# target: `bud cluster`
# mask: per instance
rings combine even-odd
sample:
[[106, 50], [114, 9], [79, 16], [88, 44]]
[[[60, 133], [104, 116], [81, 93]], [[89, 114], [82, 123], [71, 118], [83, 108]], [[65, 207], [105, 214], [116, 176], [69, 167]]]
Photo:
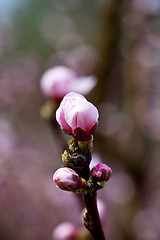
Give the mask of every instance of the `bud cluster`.
[[89, 179], [87, 181], [78, 175], [77, 172], [72, 169], [67, 167], [61, 168], [60, 168], [55, 172], [53, 176], [53, 180], [57, 185], [57, 186], [63, 190], [75, 192], [73, 193], [79, 193], [84, 195], [89, 193], [91, 194], [104, 187], [105, 183], [110, 179], [112, 172], [111, 168], [109, 167], [105, 164], [98, 164], [91, 170]]
[[54, 175], [53, 178], [58, 187], [64, 190], [82, 194], [94, 194], [98, 189], [102, 188], [109, 179], [112, 173], [111, 168], [104, 164], [98, 163], [90, 172], [89, 166], [91, 158], [93, 139], [92, 133], [96, 128], [98, 121], [98, 111], [96, 107], [85, 99], [82, 95], [72, 92], [64, 97], [56, 113], [56, 118], [63, 131], [68, 134], [73, 136], [73, 139], [68, 141], [68, 150], [65, 150], [62, 156], [62, 162], [65, 167], [57, 170]]
[[[62, 162], [64, 166], [56, 171], [53, 176], [53, 180], [60, 189], [83, 195], [83, 198], [86, 208], [83, 216], [84, 220], [84, 224], [91, 234], [94, 239], [105, 239], [101, 225], [97, 207], [96, 191], [104, 187], [105, 184], [109, 179], [112, 173], [112, 169], [105, 164], [99, 163], [90, 170], [89, 166], [92, 158], [92, 153], [93, 137], [92, 135], [96, 129], [98, 122], [99, 114], [97, 108], [91, 103], [86, 100], [86, 98], [78, 93], [86, 94], [93, 88], [96, 83], [96, 79], [92, 76], [86, 77], [78, 77], [76, 72], [68, 68], [61, 66], [53, 68], [44, 73], [41, 80], [41, 89], [45, 96], [50, 98], [41, 110], [41, 115], [48, 120], [49, 120], [54, 128], [57, 126], [53, 118], [56, 108], [56, 119], [61, 128], [66, 134], [70, 135], [74, 138], [68, 141], [68, 148], [62, 155]], [[56, 228], [53, 233], [53, 237], [60, 240], [74, 239], [77, 238], [77, 230], [71, 223], [64, 223]]]
[[85, 178], [86, 170], [86, 168], [89, 173], [89, 165], [91, 160], [92, 142], [93, 141], [85, 142], [78, 141], [80, 142], [78, 142], [74, 139], [68, 141], [68, 148], [67, 152], [66, 149], [62, 155], [62, 162], [64, 166], [69, 167], [73, 169], [83, 177]]

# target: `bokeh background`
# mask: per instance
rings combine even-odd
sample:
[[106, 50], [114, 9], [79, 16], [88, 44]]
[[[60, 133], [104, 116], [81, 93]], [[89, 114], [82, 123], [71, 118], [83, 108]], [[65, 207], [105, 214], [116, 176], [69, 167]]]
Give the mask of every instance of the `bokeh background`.
[[106, 210], [103, 221], [103, 226], [108, 240], [160, 240], [160, 234], [160, 124], [160, 0], [154, 0], [62, 0], [6, 0], [0, 2], [0, 240], [52, 240], [52, 230], [59, 224], [66, 221], [72, 222], [77, 227], [82, 226], [81, 217], [81, 209], [76, 198], [70, 193], [57, 189], [52, 181], [53, 172], [61, 165], [61, 154], [64, 150], [57, 134], [40, 115], [40, 110], [46, 100], [40, 91], [39, 82], [44, 71], [53, 66], [64, 65], [75, 70], [81, 75], [96, 75], [98, 83], [92, 92], [87, 95], [87, 99], [96, 105], [100, 113], [99, 125], [94, 135], [94, 156], [110, 166], [113, 171], [112, 177], [103, 190], [98, 191], [98, 195], [105, 204]]

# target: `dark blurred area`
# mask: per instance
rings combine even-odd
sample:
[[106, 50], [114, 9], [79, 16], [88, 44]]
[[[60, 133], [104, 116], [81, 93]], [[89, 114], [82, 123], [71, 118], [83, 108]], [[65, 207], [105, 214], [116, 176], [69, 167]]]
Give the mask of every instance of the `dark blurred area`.
[[52, 231], [59, 224], [65, 221], [73, 222], [77, 226], [82, 226], [80, 217], [81, 209], [77, 200], [72, 193], [65, 192], [58, 189], [52, 181], [53, 172], [61, 165], [61, 153], [63, 152], [56, 133], [51, 129], [49, 124], [40, 115], [40, 109], [46, 100], [40, 91], [39, 82], [44, 71], [52, 66], [63, 65], [71, 68], [83, 75], [96, 75], [98, 83], [92, 92], [85, 97], [96, 105], [100, 113], [99, 124], [94, 136], [94, 151], [101, 160], [112, 168], [113, 175], [103, 190], [99, 191], [98, 195], [106, 204], [106, 213], [103, 225], [107, 240], [160, 240], [160, 160], [160, 54], [160, 0], [98, 0], [51, 0], [17, 0], [11, 1], [7, 0], [0, 2], [0, 240], [47, 240], [52, 239]]

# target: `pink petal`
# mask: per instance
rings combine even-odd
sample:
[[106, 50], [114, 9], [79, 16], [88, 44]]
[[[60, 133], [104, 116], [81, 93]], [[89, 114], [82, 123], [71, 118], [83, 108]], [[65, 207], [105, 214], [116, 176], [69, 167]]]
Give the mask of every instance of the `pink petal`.
[[79, 77], [75, 78], [71, 85], [71, 90], [78, 93], [85, 95], [89, 93], [95, 86], [97, 84], [97, 80], [95, 76], [81, 76], [83, 77]]

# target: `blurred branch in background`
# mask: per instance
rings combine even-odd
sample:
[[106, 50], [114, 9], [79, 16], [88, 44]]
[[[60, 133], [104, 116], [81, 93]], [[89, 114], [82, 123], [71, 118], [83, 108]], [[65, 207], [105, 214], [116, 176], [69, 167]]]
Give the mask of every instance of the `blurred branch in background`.
[[[1, 240], [33, 240], [52, 239], [52, 230], [59, 224], [66, 221], [73, 222], [77, 228], [82, 225], [77, 219], [82, 209], [77, 210], [77, 203], [71, 194], [57, 190], [52, 182], [52, 174], [60, 165], [61, 146], [57, 143], [57, 135], [52, 133], [48, 125], [40, 116], [39, 111], [45, 100], [40, 92], [39, 85], [40, 78], [45, 70], [54, 66], [63, 65], [71, 68], [80, 75], [96, 75], [98, 79], [98, 86], [86, 97], [98, 107], [100, 114], [99, 124], [94, 141], [94, 147], [100, 159], [112, 167], [113, 175], [108, 185], [99, 195], [106, 206], [106, 214], [103, 223], [106, 235], [113, 240], [135, 239], [140, 240], [160, 240], [159, 224], [160, 218], [160, 206], [159, 202], [160, 192], [159, 148], [160, 136], [160, 84], [159, 80], [160, 68], [160, 2], [155, 0], [134, 0], [130, 1], [124, 0], [97, 1], [85, 0], [66, 0], [55, 1], [46, 0], [14, 1], [13, 5], [7, 5], [7, 0], [5, 4], [0, 2], [0, 16], [1, 21], [0, 30], [0, 158], [0, 236]], [[74, 205], [76, 210], [70, 214], [70, 210]]]

